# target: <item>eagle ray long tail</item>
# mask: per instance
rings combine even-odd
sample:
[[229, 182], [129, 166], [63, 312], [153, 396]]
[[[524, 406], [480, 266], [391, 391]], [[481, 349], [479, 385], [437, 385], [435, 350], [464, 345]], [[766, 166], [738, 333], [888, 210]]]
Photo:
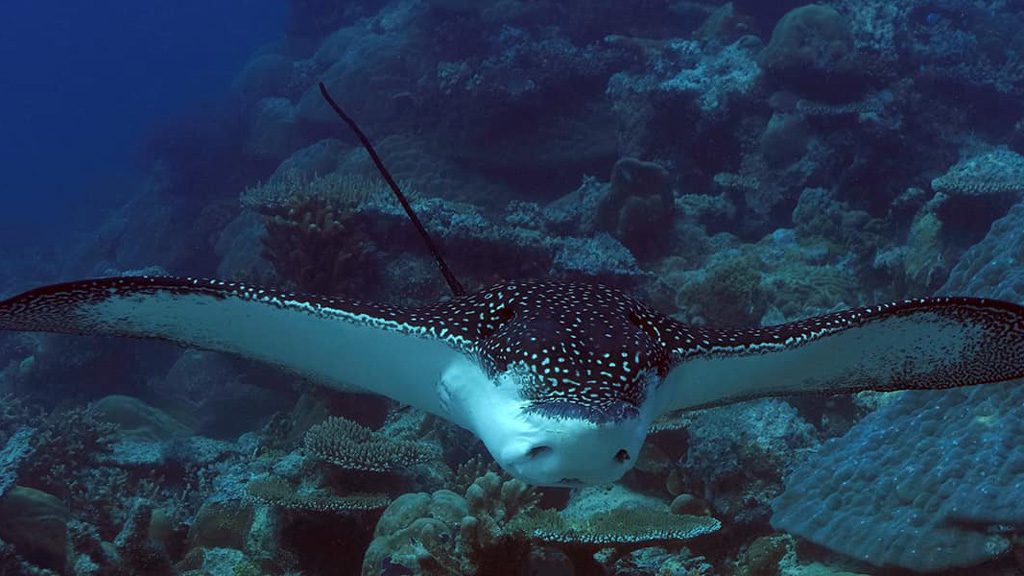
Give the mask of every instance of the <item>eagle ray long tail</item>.
[[465, 296], [465, 290], [447, 264], [440, 251], [428, 233], [409, 202], [390, 172], [386, 167], [369, 139], [354, 120], [335, 101], [329, 93], [324, 83], [320, 82], [318, 86], [322, 96], [332, 109], [356, 136], [370, 157], [382, 177], [387, 183], [434, 259], [453, 296]]

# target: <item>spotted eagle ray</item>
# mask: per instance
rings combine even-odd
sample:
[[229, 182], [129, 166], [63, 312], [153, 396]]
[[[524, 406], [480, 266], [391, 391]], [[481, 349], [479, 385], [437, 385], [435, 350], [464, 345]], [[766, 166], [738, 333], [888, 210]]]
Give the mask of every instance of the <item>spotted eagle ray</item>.
[[807, 393], [845, 393], [866, 390], [938, 389], [1000, 382], [1024, 377], [1024, 307], [1004, 301], [958, 297], [918, 299], [844, 311], [781, 325], [746, 329], [718, 329], [684, 324], [617, 289], [600, 285], [542, 280], [505, 282], [473, 294], [465, 295], [366, 138], [320, 86], [325, 99], [352, 128], [420, 231], [456, 297], [425, 307], [402, 307], [343, 298], [314, 296], [214, 280], [165, 277], [115, 277], [44, 286], [0, 302], [0, 329], [122, 336], [164, 340], [202, 349], [226, 352], [275, 365], [335, 388], [383, 395], [458, 424], [476, 434], [502, 468], [527, 483], [544, 486], [575, 486], [614, 482], [633, 466], [653, 419], [670, 412], [732, 403], [761, 397]]

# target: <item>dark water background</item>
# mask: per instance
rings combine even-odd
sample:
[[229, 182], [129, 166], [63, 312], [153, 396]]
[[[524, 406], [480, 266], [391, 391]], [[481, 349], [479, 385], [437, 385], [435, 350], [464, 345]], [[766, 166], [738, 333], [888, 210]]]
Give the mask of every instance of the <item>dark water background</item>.
[[4, 3], [0, 29], [0, 121], [4, 136], [0, 141], [0, 199], [0, 242], [30, 251], [74, 232], [95, 228], [104, 212], [135, 194], [144, 160], [142, 150], [147, 141], [185, 119], [207, 116], [213, 121], [217, 113], [230, 108], [231, 80], [255, 48], [282, 36], [288, 7], [284, 0], [255, 0], [251, 2], [206, 2], [198, 0], [135, 2], [108, 0], [77, 2], [12, 0]]

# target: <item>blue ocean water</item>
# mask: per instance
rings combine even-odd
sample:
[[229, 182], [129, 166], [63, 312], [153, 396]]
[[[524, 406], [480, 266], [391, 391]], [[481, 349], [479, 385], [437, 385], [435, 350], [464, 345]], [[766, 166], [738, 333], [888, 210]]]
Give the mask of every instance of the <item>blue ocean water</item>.
[[69, 229], [97, 228], [99, 216], [131, 198], [139, 180], [140, 149], [147, 139], [178, 122], [231, 100], [231, 80], [256, 47], [278, 40], [284, 32], [287, 4], [281, 0], [261, 0], [241, 6], [188, 0], [183, 2], [160, 1], [138, 4], [105, 1], [86, 3], [12, 1], [5, 4], [0, 47], [3, 64], [0, 74], [0, 121], [6, 136], [0, 144], [0, 170], [4, 174], [2, 194], [5, 207], [0, 225], [2, 243], [40, 243]]
[[257, 0], [247, 3], [33, 3], [11, 0], [0, 28], [0, 451], [0, 575], [643, 575], [1014, 574], [1022, 571], [1024, 371], [1024, 5], [1004, 0], [830, 0], [826, 2], [539, 0]]

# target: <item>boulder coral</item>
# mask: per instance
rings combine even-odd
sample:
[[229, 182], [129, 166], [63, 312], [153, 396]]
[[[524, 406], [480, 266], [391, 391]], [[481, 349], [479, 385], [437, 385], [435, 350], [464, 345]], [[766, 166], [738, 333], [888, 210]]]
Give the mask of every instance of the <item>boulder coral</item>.
[[0, 500], [0, 538], [13, 544], [19, 555], [39, 566], [59, 571], [63, 571], [67, 562], [67, 525], [70, 518], [70, 511], [60, 499], [45, 492], [22, 486], [13, 486]]
[[907, 393], [861, 420], [843, 437], [826, 442], [818, 453], [788, 475], [783, 493], [773, 502], [772, 525], [875, 566], [893, 566], [921, 572], [933, 572], [956, 567], [971, 566], [999, 556], [1011, 549], [1009, 540], [994, 527], [1024, 522], [1019, 479], [1024, 470], [1024, 459], [1015, 449], [1015, 439], [1021, 434], [1024, 417], [1021, 388], [1018, 383], [928, 394]]
[[844, 17], [833, 8], [825, 5], [811, 4], [793, 10], [784, 15], [775, 26], [769, 42], [760, 55], [760, 64], [768, 76], [782, 85], [807, 96], [833, 100], [843, 100], [864, 91], [855, 81], [859, 74], [860, 66], [852, 34]]
[[648, 259], [665, 251], [667, 247], [667, 237], [672, 227], [675, 205], [669, 174], [660, 164], [626, 157], [617, 161], [613, 167], [608, 194], [600, 200], [596, 208], [595, 219], [598, 227], [611, 233], [632, 251], [639, 259]]
[[[1019, 383], [999, 385], [926, 393], [903, 393], [860, 421], [843, 436], [824, 443], [818, 453], [793, 470], [785, 481], [785, 491], [773, 502], [772, 525], [826, 547], [877, 566], [896, 566], [923, 573], [974, 565], [1000, 556], [1011, 550], [1010, 540], [998, 528], [1024, 522], [1020, 478], [1024, 471], [1024, 460], [1015, 443], [1024, 430], [1024, 393]], [[1019, 204], [993, 226], [988, 236], [961, 257], [939, 294], [956, 293], [1018, 301], [1024, 300], [1017, 255], [1024, 244], [1021, 223], [1024, 218], [1024, 205]]]

